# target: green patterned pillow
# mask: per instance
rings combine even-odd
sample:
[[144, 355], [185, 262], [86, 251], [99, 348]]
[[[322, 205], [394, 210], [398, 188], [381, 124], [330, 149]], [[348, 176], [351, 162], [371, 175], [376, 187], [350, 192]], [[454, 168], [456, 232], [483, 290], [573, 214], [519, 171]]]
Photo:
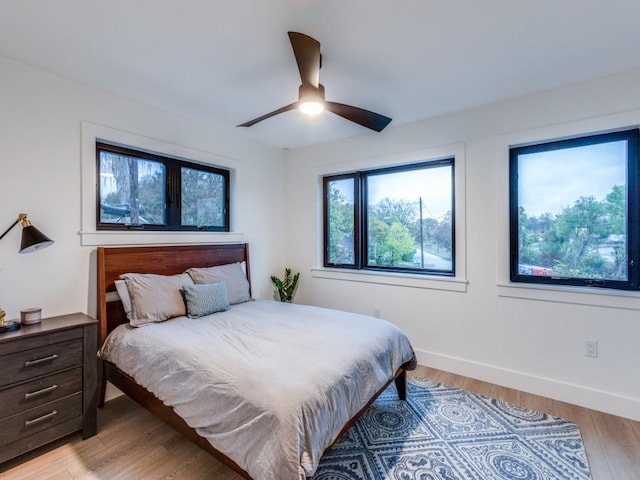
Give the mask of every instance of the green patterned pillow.
[[209, 284], [202, 284], [186, 285], [183, 287], [187, 308], [187, 315], [191, 318], [196, 318], [218, 312], [224, 311], [230, 309], [226, 284], [223, 280], [218, 282]]

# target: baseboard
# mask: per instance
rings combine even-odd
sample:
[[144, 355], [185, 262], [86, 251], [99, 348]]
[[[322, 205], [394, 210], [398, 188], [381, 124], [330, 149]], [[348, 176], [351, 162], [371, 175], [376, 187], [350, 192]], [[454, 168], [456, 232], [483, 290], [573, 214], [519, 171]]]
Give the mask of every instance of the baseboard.
[[106, 386], [105, 401], [108, 401], [123, 395], [125, 394], [116, 387], [109, 382], [107, 382]]
[[516, 371], [424, 350], [415, 350], [419, 364], [503, 386], [546, 397], [637, 421], [640, 421], [640, 399], [623, 396], [613, 393], [533, 375]]

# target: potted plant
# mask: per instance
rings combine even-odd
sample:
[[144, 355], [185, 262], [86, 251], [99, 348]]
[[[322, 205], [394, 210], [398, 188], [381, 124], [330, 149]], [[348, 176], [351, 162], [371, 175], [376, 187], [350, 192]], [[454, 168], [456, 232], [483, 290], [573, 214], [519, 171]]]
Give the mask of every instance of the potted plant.
[[276, 288], [278, 292], [279, 298], [281, 302], [291, 303], [294, 295], [300, 274], [301, 273], [292, 274], [292, 270], [289, 268], [285, 268], [285, 274], [283, 280], [273, 275], [271, 277], [272, 282]]

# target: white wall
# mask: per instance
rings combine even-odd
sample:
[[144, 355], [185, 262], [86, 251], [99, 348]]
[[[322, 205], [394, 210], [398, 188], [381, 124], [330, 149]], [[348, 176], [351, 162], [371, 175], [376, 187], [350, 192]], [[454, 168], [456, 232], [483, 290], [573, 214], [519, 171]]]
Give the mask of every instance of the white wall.
[[[508, 145], [640, 124], [640, 70], [422, 122], [311, 148], [286, 152], [288, 225], [287, 263], [302, 274], [296, 301], [373, 315], [375, 306], [380, 307], [381, 317], [393, 321], [408, 334], [418, 354], [420, 363], [640, 420], [640, 293], [609, 295], [591, 290], [517, 289], [508, 285], [508, 230], [507, 175]], [[411, 152], [438, 151], [463, 143], [466, 166], [466, 265], [461, 265], [468, 284], [464, 292], [415, 287], [417, 282], [405, 286], [355, 281], [316, 269], [321, 266], [321, 232], [320, 175], [391, 162], [394, 158], [411, 156]], [[599, 341], [599, 359], [584, 357], [585, 339]]]
[[[234, 227], [251, 246], [254, 295], [268, 299], [273, 293], [268, 277], [286, 264], [303, 273], [297, 301], [372, 314], [374, 305], [380, 307], [382, 317], [394, 321], [409, 334], [422, 363], [634, 418], [640, 419], [640, 310], [638, 295], [602, 298], [595, 294], [540, 293], [543, 300], [519, 299], [505, 284], [505, 150], [507, 143], [539, 134], [546, 138], [640, 123], [640, 71], [462, 113], [313, 148], [289, 151], [283, 163], [281, 152], [226, 135], [212, 128], [0, 57], [0, 231], [9, 226], [19, 212], [27, 212], [33, 223], [56, 241], [53, 247], [27, 255], [17, 255], [21, 229], [15, 228], [0, 243], [0, 307], [13, 319], [25, 307], [42, 306], [44, 317], [77, 311], [95, 314], [95, 247], [81, 245], [82, 121], [229, 159], [236, 170]], [[466, 160], [466, 292], [395, 286], [312, 277], [311, 269], [319, 266], [320, 225], [319, 174], [390, 159], [411, 151], [438, 151], [463, 143]], [[599, 340], [599, 359], [588, 359], [583, 356], [584, 339]], [[204, 241], [220, 239], [213, 234], [203, 234]], [[280, 216], [286, 199], [286, 218]]]
[[[94, 315], [96, 311], [95, 247], [81, 245], [81, 201], [82, 123], [86, 122], [154, 141], [197, 152], [204, 158], [218, 157], [222, 165], [234, 168], [235, 185], [232, 216], [233, 230], [242, 234], [234, 237], [250, 243], [253, 292], [256, 297], [270, 297], [272, 290], [269, 277], [284, 265], [282, 243], [283, 221], [278, 214], [283, 205], [283, 159], [280, 151], [226, 135], [205, 124], [192, 122], [166, 112], [32, 68], [0, 57], [0, 216], [0, 230], [7, 228], [20, 212], [27, 212], [34, 225], [56, 241], [52, 247], [26, 255], [18, 255], [21, 228], [15, 227], [0, 243], [0, 307], [6, 311], [8, 318], [17, 318], [21, 309], [36, 306], [42, 307], [44, 317], [79, 311]], [[224, 236], [201, 232], [193, 234], [198, 242], [225, 241]]]

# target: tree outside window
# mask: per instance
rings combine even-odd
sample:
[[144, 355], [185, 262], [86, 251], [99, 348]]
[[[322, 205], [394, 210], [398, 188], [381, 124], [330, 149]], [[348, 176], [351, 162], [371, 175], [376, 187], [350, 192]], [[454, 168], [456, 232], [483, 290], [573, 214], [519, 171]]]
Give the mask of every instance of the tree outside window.
[[324, 177], [325, 219], [325, 266], [348, 268], [400, 271], [454, 275], [453, 186], [453, 158], [411, 165]]
[[638, 194], [635, 188], [638, 157], [638, 129], [520, 147], [511, 148], [510, 172], [511, 246], [511, 281], [522, 282], [630, 289], [638, 289]]
[[97, 230], [115, 230], [132, 228], [150, 230], [196, 230], [229, 231], [229, 174], [227, 170], [118, 146], [98, 142], [96, 146], [98, 167], [97, 212]]

